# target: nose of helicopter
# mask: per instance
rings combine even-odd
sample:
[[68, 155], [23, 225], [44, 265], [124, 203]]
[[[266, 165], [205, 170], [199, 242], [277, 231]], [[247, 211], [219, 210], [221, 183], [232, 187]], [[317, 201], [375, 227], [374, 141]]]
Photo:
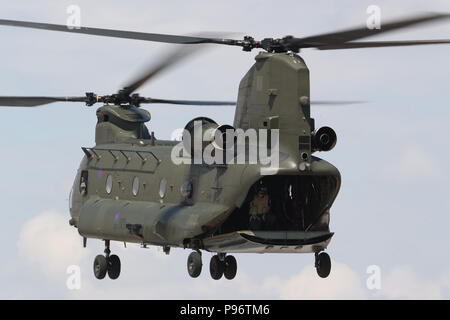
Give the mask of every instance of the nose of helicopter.
[[310, 168], [309, 172], [311, 175], [324, 176], [329, 176], [333, 177], [338, 180], [340, 185], [341, 177], [339, 170], [333, 165], [329, 162], [320, 158], [313, 156], [311, 158]]

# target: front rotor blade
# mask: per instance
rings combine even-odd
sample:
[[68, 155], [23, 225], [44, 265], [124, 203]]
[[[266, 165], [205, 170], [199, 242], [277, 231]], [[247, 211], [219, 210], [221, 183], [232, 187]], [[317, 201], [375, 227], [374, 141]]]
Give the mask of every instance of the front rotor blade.
[[195, 52], [198, 52], [203, 47], [181, 46], [183, 47], [173, 51], [167, 55], [164, 59], [160, 61], [156, 64], [152, 66], [145, 72], [139, 77], [127, 85], [125, 87], [121, 92], [126, 95], [129, 95], [140, 87], [149, 80], [158, 74], [172, 66], [178, 62], [186, 58]]
[[445, 39], [443, 40], [419, 40], [397, 41], [381, 41], [359, 42], [350, 42], [339, 44], [323, 46], [318, 47], [317, 49], [322, 50], [349, 49], [360, 48], [368, 48], [385, 47], [408, 46], [419, 45], [442, 44], [450, 44], [450, 39]]
[[150, 33], [127, 31], [109, 29], [93, 28], [87, 27], [73, 28], [66, 25], [62, 25], [32, 22], [0, 19], [0, 25], [29, 28], [63, 32], [110, 37], [119, 38], [139, 40], [158, 42], [182, 44], [216, 43], [225, 43], [230, 40], [224, 39], [206, 38], [202, 37], [173, 35]]
[[165, 104], [186, 105], [207, 106], [219, 106], [236, 105], [236, 102], [232, 101], [209, 101], [187, 100], [175, 100], [163, 99], [145, 98], [145, 100], [141, 103], [145, 103], [156, 104], [154, 103]]
[[34, 107], [56, 102], [85, 102], [87, 97], [34, 97], [12, 96], [2, 96], [0, 99], [0, 106], [19, 107]]
[[434, 22], [443, 19], [449, 18], [450, 14], [427, 14], [403, 19], [396, 20], [386, 23], [381, 23], [380, 29], [370, 29], [366, 26], [337, 32], [328, 33], [320, 35], [303, 38], [293, 38], [289, 39], [289, 45], [298, 48], [319, 47], [326, 46], [335, 45], [368, 37], [419, 24], [429, 22]]

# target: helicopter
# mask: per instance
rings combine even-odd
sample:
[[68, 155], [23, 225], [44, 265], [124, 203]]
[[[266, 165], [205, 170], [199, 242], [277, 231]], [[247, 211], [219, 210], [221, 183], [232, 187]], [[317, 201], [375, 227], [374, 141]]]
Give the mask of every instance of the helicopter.
[[[330, 231], [330, 210], [339, 192], [341, 181], [340, 172], [334, 165], [312, 154], [333, 150], [337, 141], [337, 133], [330, 127], [316, 128], [311, 113], [311, 104], [348, 104], [354, 101], [310, 101], [309, 70], [299, 53], [303, 49], [332, 50], [439, 44], [449, 44], [450, 40], [357, 41], [364, 38], [424, 23], [448, 19], [449, 14], [427, 14], [384, 23], [381, 29], [356, 28], [301, 38], [290, 36], [258, 40], [246, 35], [242, 40], [196, 36], [184, 36], [81, 27], [76, 29], [61, 25], [0, 19], [0, 25], [183, 45], [115, 94], [99, 95], [88, 91], [84, 96], [62, 97], [0, 96], [0, 106], [17, 107], [35, 107], [55, 102], [82, 102], [89, 106], [102, 102], [96, 112], [95, 147], [82, 147], [83, 155], [69, 198], [70, 225], [77, 228], [86, 248], [88, 238], [99, 239], [105, 242], [104, 254], [95, 256], [93, 267], [95, 277], [117, 279], [122, 271], [118, 255], [111, 254], [110, 241], [159, 246], [169, 255], [172, 247], [192, 250], [187, 259], [187, 274], [196, 279], [202, 272], [202, 250], [213, 253], [209, 266], [212, 279], [234, 279], [237, 273], [237, 262], [232, 253], [314, 253], [314, 265], [319, 277], [327, 278], [331, 271], [331, 258], [326, 252], [334, 233]], [[255, 57], [255, 62], [240, 81], [237, 101], [174, 100], [144, 97], [134, 92], [159, 73], [197, 51], [202, 44], [238, 46], [245, 52], [262, 49]], [[220, 125], [208, 117], [196, 117], [186, 124], [181, 141], [159, 140], [146, 126], [152, 115], [140, 105], [156, 104], [236, 106], [233, 125]], [[263, 144], [275, 162], [250, 161], [254, 144]], [[251, 137], [251, 130], [263, 134], [253, 143], [245, 144]], [[210, 161], [205, 154], [213, 158], [228, 161]], [[243, 157], [244, 162], [233, 161]]]

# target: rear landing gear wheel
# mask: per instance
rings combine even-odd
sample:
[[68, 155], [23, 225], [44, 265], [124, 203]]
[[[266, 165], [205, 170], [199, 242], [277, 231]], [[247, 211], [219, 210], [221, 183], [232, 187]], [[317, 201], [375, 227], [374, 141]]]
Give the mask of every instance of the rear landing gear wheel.
[[116, 255], [111, 255], [107, 260], [108, 265], [107, 270], [108, 276], [113, 280], [118, 278], [120, 274], [121, 268], [121, 263], [119, 257]]
[[225, 266], [224, 275], [226, 279], [231, 280], [236, 276], [237, 270], [237, 262], [234, 256], [226, 256], [224, 262]]
[[103, 279], [105, 276], [107, 272], [108, 266], [108, 264], [105, 256], [101, 255], [97, 255], [95, 259], [94, 260], [93, 268], [95, 277], [98, 279]]
[[193, 251], [188, 257], [187, 263], [187, 267], [189, 275], [193, 278], [197, 278], [200, 274], [202, 270], [202, 260], [201, 255], [199, 252]]
[[211, 258], [210, 263], [210, 272], [211, 276], [214, 280], [218, 280], [223, 276], [225, 268], [225, 264], [224, 261], [221, 261], [218, 255], [215, 255]]
[[331, 261], [330, 257], [327, 253], [323, 252], [319, 253], [321, 254], [317, 253], [315, 255], [315, 264], [316, 270], [318, 274], [321, 278], [326, 278], [330, 274], [331, 268]]

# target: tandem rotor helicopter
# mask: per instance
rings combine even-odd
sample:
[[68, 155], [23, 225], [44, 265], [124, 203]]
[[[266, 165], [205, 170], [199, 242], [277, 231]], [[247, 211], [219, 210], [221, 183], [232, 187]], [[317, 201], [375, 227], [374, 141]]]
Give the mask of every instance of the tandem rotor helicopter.
[[[362, 42], [358, 40], [375, 35], [415, 25], [450, 18], [448, 14], [427, 14], [384, 23], [381, 29], [358, 28], [301, 38], [290, 36], [278, 39], [268, 38], [258, 41], [248, 35], [241, 40], [146, 33], [83, 27], [75, 30], [62, 25], [6, 20], [0, 20], [0, 25], [31, 28], [100, 36], [180, 44], [185, 45], [115, 94], [99, 96], [93, 93], [72, 97], [28, 97], [0, 96], [0, 106], [21, 107], [34, 107], [56, 102], [83, 102], [90, 106], [99, 103], [104, 104], [96, 111], [95, 147], [82, 147], [84, 155], [75, 178], [70, 196], [70, 225], [77, 228], [85, 247], [88, 237], [105, 241], [105, 254], [96, 256], [93, 266], [95, 278], [102, 279], [107, 275], [112, 279], [118, 279], [121, 269], [120, 258], [110, 252], [110, 241], [116, 241], [161, 246], [167, 255], [173, 247], [193, 250], [187, 258], [187, 269], [190, 276], [196, 279], [202, 271], [202, 250], [214, 253], [210, 261], [210, 274], [213, 279], [233, 279], [237, 271], [237, 262], [231, 253], [314, 253], [316, 270], [320, 277], [327, 278], [331, 269], [330, 257], [325, 251], [333, 235], [329, 228], [330, 210], [340, 188], [341, 179], [339, 171], [331, 163], [312, 155], [316, 152], [332, 150], [336, 143], [336, 133], [329, 127], [316, 128], [310, 114], [310, 102], [309, 70], [304, 61], [298, 54], [301, 49], [313, 48], [324, 50], [439, 44], [450, 43], [450, 40], [423, 40]], [[268, 148], [280, 155], [276, 170], [270, 174], [260, 174], [267, 164], [246, 162], [242, 164], [226, 163], [209, 163], [192, 161], [175, 164], [172, 157], [174, 147], [181, 142], [156, 139], [154, 133], [149, 133], [145, 123], [150, 120], [150, 113], [140, 106], [151, 103], [186, 105], [237, 105], [233, 125], [220, 125], [207, 117], [199, 117], [187, 122], [182, 143], [188, 156], [196, 152], [192, 146], [192, 137], [198, 132], [210, 132], [207, 141], [212, 143], [240, 129], [267, 130], [268, 134], [277, 133], [276, 149], [270, 142]], [[134, 92], [155, 75], [193, 52], [194, 45], [217, 44], [243, 47], [243, 51], [262, 49], [255, 57], [256, 61], [240, 81], [237, 102], [172, 100], [143, 97]], [[230, 143], [227, 137], [225, 145], [219, 143], [212, 153], [231, 152], [237, 158], [235, 138]], [[338, 104], [351, 102], [316, 101], [320, 103]], [[200, 143], [200, 153], [206, 148], [203, 139]]]

